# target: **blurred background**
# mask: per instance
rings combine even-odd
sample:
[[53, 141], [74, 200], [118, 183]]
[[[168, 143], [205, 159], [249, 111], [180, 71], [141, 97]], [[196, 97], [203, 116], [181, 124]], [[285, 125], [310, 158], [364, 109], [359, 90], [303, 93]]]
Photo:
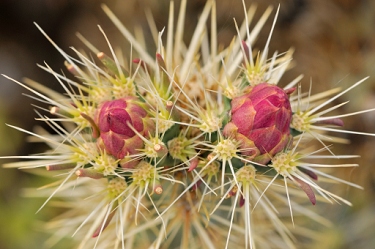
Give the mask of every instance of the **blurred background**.
[[[351, 112], [375, 107], [375, 0], [258, 0], [256, 1], [245, 1], [248, 7], [252, 3], [258, 3], [258, 16], [270, 5], [277, 7], [280, 1], [281, 9], [276, 28], [271, 41], [271, 52], [276, 51], [283, 52], [294, 46], [294, 68], [283, 77], [281, 85], [286, 84], [300, 74], [306, 75], [302, 81], [305, 90], [309, 88], [310, 79], [313, 83], [313, 93], [339, 86], [347, 87], [366, 76], [372, 76], [364, 84], [341, 97], [337, 103], [350, 100], [349, 104], [342, 108], [342, 112]], [[105, 2], [131, 31], [138, 25], [149, 32], [145, 15], [146, 8], [151, 10], [160, 31], [167, 23], [169, 0], [80, 0], [32, 0], [24, 1], [0, 0], [0, 73], [21, 81], [24, 76], [44, 84], [52, 89], [61, 90], [57, 82], [52, 76], [38, 68], [36, 64], [48, 63], [55, 71], [65, 70], [62, 57], [36, 28], [32, 22], [38, 23], [44, 30], [62, 49], [71, 54], [70, 47], [83, 48], [88, 51], [75, 35], [78, 31], [98, 48], [107, 52], [108, 48], [96, 25], [101, 25], [114, 47], [119, 46], [129, 52], [129, 47], [125, 40], [101, 10], [100, 4]], [[323, 232], [318, 242], [309, 248], [372, 248], [375, 244], [375, 172], [374, 168], [375, 156], [375, 138], [353, 135], [346, 135], [353, 143], [343, 146], [335, 145], [336, 154], [360, 154], [361, 158], [354, 161], [362, 166], [358, 168], [338, 170], [334, 175], [363, 186], [363, 191], [338, 184], [334, 191], [353, 203], [353, 208], [338, 204], [328, 205], [318, 203], [312, 210], [322, 213], [335, 224], [331, 227], [317, 227]], [[48, 236], [35, 225], [35, 220], [46, 220], [54, 216], [59, 211], [48, 208], [34, 214], [45, 200], [22, 197], [23, 188], [38, 187], [51, 181], [23, 171], [0, 168], [0, 242], [0, 249], [40, 248]], [[23, 95], [28, 91], [0, 76], [0, 155], [24, 155], [39, 152], [43, 149], [25, 142], [25, 135], [4, 125], [9, 124], [32, 130], [37, 123], [34, 119], [36, 115], [31, 104], [36, 102]], [[219, 25], [218, 40], [225, 45], [230, 41], [235, 33], [233, 18], [240, 22], [244, 19], [241, 0], [219, 0], [217, 4]], [[375, 112], [344, 119], [346, 129], [375, 133]], [[188, 0], [186, 37], [190, 36], [206, 0]], [[256, 46], [262, 49], [270, 29], [272, 17], [261, 33]], [[177, 7], [180, 1], [175, 0]], [[1, 160], [1, 164], [9, 161]]]

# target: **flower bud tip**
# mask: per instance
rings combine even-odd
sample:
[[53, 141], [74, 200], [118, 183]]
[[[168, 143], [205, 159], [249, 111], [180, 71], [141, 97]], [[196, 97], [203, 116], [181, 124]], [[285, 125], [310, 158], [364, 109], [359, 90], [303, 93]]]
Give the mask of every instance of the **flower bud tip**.
[[159, 195], [163, 193], [163, 188], [161, 186], [157, 186], [154, 188], [154, 192]]
[[97, 55], [97, 58], [101, 60], [102, 59], [106, 56], [105, 55], [103, 52], [99, 52]]
[[156, 53], [156, 57], [157, 61], [158, 64], [161, 69], [166, 69], [166, 66], [163, 58], [160, 53]]
[[47, 165], [46, 168], [47, 171], [52, 171], [61, 170], [70, 169], [75, 167], [75, 165], [71, 164], [68, 164], [64, 165]]
[[54, 115], [58, 113], [59, 112], [59, 108], [55, 106], [53, 106], [52, 108], [51, 106], [50, 113], [50, 114]]
[[79, 74], [79, 73], [75, 67], [71, 64], [69, 62], [65, 61], [64, 64], [68, 71], [72, 74], [76, 76], [80, 75]]
[[193, 158], [190, 162], [190, 165], [188, 171], [190, 172], [195, 169], [198, 165], [199, 161], [197, 157]]
[[80, 169], [75, 172], [75, 174], [79, 177], [88, 177], [94, 179], [99, 179], [103, 178], [103, 174], [100, 173], [94, 170], [84, 169]]
[[284, 92], [288, 95], [292, 94], [296, 89], [295, 87], [291, 87], [293, 88], [284, 89]]

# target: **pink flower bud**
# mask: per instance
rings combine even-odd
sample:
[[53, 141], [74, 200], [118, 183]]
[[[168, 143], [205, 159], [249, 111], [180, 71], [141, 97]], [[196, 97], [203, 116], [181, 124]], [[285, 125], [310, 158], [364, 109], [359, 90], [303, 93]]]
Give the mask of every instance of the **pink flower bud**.
[[137, 131], [143, 136], [147, 138], [151, 132], [152, 135], [154, 128], [154, 123], [148, 116], [146, 111], [137, 103], [137, 98], [133, 97], [126, 97], [120, 99], [104, 102], [99, 108], [96, 116], [96, 120], [100, 133], [100, 137], [98, 140], [99, 147], [105, 149], [107, 153], [112, 155], [118, 159], [123, 159], [125, 156], [139, 153], [139, 149], [144, 148], [144, 143], [140, 136], [137, 135], [129, 126], [133, 127]]
[[274, 85], [266, 83], [262, 83], [254, 86], [250, 86], [245, 90], [246, 94], [232, 99], [231, 106], [231, 120], [224, 128], [223, 132], [224, 136], [234, 138], [241, 142], [240, 148], [242, 155], [249, 156], [251, 160], [264, 164], [269, 162], [273, 155], [283, 150], [287, 145], [290, 139], [290, 125], [292, 114], [291, 108], [288, 96], [284, 90]]

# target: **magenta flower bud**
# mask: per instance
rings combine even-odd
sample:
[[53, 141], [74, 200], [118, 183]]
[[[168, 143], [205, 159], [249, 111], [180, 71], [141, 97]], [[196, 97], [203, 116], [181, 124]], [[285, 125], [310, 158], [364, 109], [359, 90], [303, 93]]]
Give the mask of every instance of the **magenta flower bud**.
[[287, 146], [290, 139], [290, 125], [292, 114], [290, 103], [287, 93], [282, 89], [274, 85], [266, 83], [263, 83], [245, 88], [246, 94], [232, 99], [231, 106], [231, 120], [224, 128], [223, 133], [225, 137], [230, 137], [240, 141], [241, 154], [249, 156], [251, 160], [259, 163], [266, 164], [271, 160], [272, 156], [281, 151]]
[[154, 132], [154, 123], [148, 116], [147, 112], [139, 104], [137, 98], [131, 96], [123, 98], [104, 102], [98, 109], [96, 117], [96, 121], [100, 132], [100, 136], [98, 142], [99, 147], [105, 149], [108, 154], [112, 155], [118, 159], [122, 159], [128, 155], [133, 155], [139, 153], [139, 149], [144, 148], [144, 143], [141, 137], [134, 132], [135, 129], [141, 136], [147, 137]]

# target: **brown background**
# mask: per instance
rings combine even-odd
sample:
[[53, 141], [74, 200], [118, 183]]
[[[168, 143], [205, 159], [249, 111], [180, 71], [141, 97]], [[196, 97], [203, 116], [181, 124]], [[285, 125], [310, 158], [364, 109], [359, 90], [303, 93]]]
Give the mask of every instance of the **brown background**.
[[[306, 90], [311, 78], [314, 92], [338, 86], [347, 87], [366, 76], [371, 76], [369, 80], [359, 88], [344, 95], [339, 101], [351, 100], [349, 104], [341, 109], [343, 113], [375, 107], [375, 0], [282, 0], [280, 14], [271, 45], [271, 51], [286, 51], [290, 46], [295, 48], [295, 67], [285, 75], [280, 85], [284, 85], [301, 73], [306, 75], [302, 82]], [[151, 9], [160, 30], [167, 24], [168, 0], [126, 0], [120, 1], [76, 0], [32, 0], [26, 1], [0, 0], [0, 72], [19, 80], [26, 76], [57, 90], [61, 90], [53, 78], [35, 65], [46, 62], [56, 70], [63, 68], [63, 59], [42, 35], [33, 24], [35, 20], [61, 48], [69, 52], [69, 47], [83, 48], [84, 46], [74, 34], [78, 31], [99, 48], [108, 51], [107, 45], [97, 27], [98, 23], [102, 26], [114, 46], [121, 46], [125, 52], [128, 45], [101, 10], [100, 5], [104, 1], [131, 31], [135, 25], [147, 28], [147, 24], [144, 14], [146, 7]], [[375, 244], [373, 233], [375, 229], [375, 204], [374, 199], [375, 189], [374, 156], [375, 138], [349, 135], [353, 142], [346, 146], [334, 145], [338, 154], [361, 154], [361, 158], [355, 161], [362, 165], [356, 169], [340, 170], [333, 174], [366, 187], [363, 191], [339, 185], [334, 191], [354, 203], [352, 208], [341, 205], [326, 205], [318, 203], [314, 210], [322, 213], [334, 221], [335, 226], [330, 228], [319, 227], [323, 232], [318, 242], [311, 248], [369, 248]], [[41, 186], [49, 180], [16, 170], [0, 168], [0, 249], [39, 248], [46, 238], [44, 233], [39, 233], [33, 221], [47, 219], [60, 211], [46, 208], [36, 215], [34, 214], [44, 200], [21, 198], [22, 188]], [[6, 122], [30, 130], [36, 123], [31, 100], [21, 94], [27, 91], [0, 76], [0, 155], [23, 155], [38, 152], [42, 149], [24, 142], [24, 135], [5, 126]], [[219, 40], [227, 44], [235, 33], [233, 17], [242, 22], [243, 16], [241, 0], [218, 0]], [[375, 113], [344, 119], [347, 129], [369, 132], [374, 132]], [[196, 22], [198, 15], [204, 6], [205, 0], [188, 0], [187, 18], [191, 24]], [[258, 1], [258, 14], [262, 13], [268, 4], [276, 5], [281, 1], [260, 0], [246, 2], [247, 6]], [[271, 23], [268, 22], [257, 43], [261, 49], [266, 39]], [[185, 36], [190, 37], [194, 24], [186, 27]]]

